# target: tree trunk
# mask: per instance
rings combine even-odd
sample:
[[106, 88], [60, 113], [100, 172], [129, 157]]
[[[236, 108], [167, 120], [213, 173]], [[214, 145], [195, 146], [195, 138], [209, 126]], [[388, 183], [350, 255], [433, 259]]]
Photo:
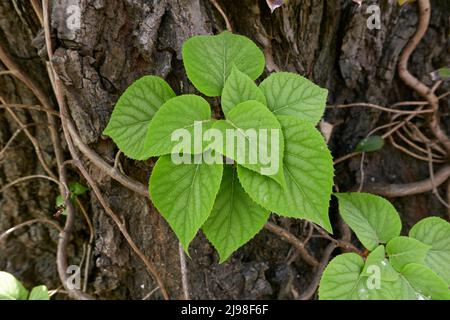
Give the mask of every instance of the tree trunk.
[[[181, 48], [184, 41], [193, 35], [218, 33], [226, 28], [224, 19], [209, 0], [165, 0], [157, 1], [135, 0], [54, 0], [51, 13], [52, 29], [55, 54], [53, 61], [64, 88], [71, 115], [84, 142], [113, 166], [117, 148], [113, 142], [102, 135], [118, 96], [134, 81], [144, 75], [152, 74], [164, 77], [177, 93], [196, 93], [195, 89], [187, 79], [181, 58]], [[385, 106], [404, 100], [421, 100], [398, 78], [396, 68], [401, 51], [416, 29], [418, 8], [413, 3], [402, 7], [385, 1], [364, 0], [361, 7], [349, 0], [291, 0], [272, 13], [264, 0], [223, 0], [218, 2], [230, 21], [234, 32], [250, 37], [265, 51], [267, 65], [266, 73], [279, 69], [298, 73], [329, 89], [328, 105], [365, 101]], [[201, 233], [192, 242], [187, 263], [190, 297], [194, 299], [290, 299], [298, 297], [310, 283], [314, 273], [289, 244], [264, 229], [222, 265], [218, 263], [217, 253]], [[130, 248], [117, 227], [103, 209], [93, 193], [80, 197], [93, 221], [95, 233], [88, 280], [88, 292], [100, 299], [143, 299], [158, 285]], [[147, 199], [125, 188], [84, 158], [85, 164], [112, 208], [120, 217], [137, 245], [155, 265], [171, 298], [183, 298], [178, 243], [171, 229]], [[16, 231], [0, 243], [0, 269], [13, 273], [28, 286], [45, 283], [51, 289], [61, 286], [54, 262], [58, 232], [40, 223]], [[14, 60], [49, 96], [53, 96], [45, 64], [46, 52], [40, 23], [28, 0], [8, 0], [0, 2], [0, 42]], [[0, 194], [0, 231], [31, 219], [46, 217], [63, 223], [64, 217], [54, 217], [57, 186], [46, 180], [36, 179], [15, 185]], [[410, 72], [430, 84], [429, 72], [449, 64], [450, 4], [445, 0], [432, 1], [432, 23], [410, 60]], [[388, 144], [378, 152], [366, 155], [364, 165], [364, 184], [414, 182], [428, 177], [428, 163], [407, 156]], [[386, 114], [371, 108], [327, 110], [325, 121], [335, 125], [329, 145], [335, 158], [351, 153], [358, 142], [377, 126], [386, 122]], [[45, 173], [27, 137], [21, 132], [0, 159], [0, 188], [20, 177]], [[446, 211], [433, 194], [429, 193], [396, 199], [394, 203], [401, 214], [405, 231], [420, 218]], [[23, 123], [36, 123], [28, 129], [40, 142], [46, 161], [57, 171], [45, 115], [41, 111], [15, 110]], [[0, 94], [8, 103], [37, 105], [38, 101], [28, 89], [11, 75], [0, 75]], [[336, 166], [335, 181], [341, 192], [357, 188], [361, 181], [360, 158], [356, 157]], [[68, 251], [69, 264], [79, 265], [90, 236], [83, 216], [79, 211]], [[148, 181], [154, 161], [136, 162], [121, 156], [120, 162], [125, 173], [144, 184]], [[0, 109], [0, 148], [4, 147], [19, 126], [4, 109]], [[308, 225], [303, 221], [272, 216], [272, 220], [302, 239], [308, 235]], [[371, 4], [379, 4], [381, 9], [381, 30], [368, 30], [366, 8]], [[308, 249], [319, 260], [329, 240], [314, 238], [308, 243]], [[76, 10], [80, 10], [81, 23], [79, 28], [68, 25]], [[339, 225], [335, 205], [329, 210], [334, 224]], [[69, 180], [87, 184], [74, 170]], [[449, 90], [450, 86], [448, 81], [437, 90], [440, 94]], [[449, 106], [449, 98], [440, 102], [443, 111]], [[157, 299], [162, 297], [159, 290], [148, 298]], [[445, 127], [450, 124], [445, 113], [442, 120]]]

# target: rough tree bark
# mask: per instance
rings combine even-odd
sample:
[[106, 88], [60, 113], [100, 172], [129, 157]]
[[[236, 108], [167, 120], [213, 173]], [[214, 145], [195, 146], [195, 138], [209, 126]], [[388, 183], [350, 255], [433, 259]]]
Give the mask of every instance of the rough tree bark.
[[[196, 92], [185, 76], [180, 52], [183, 42], [192, 35], [217, 33], [225, 28], [225, 21], [209, 0], [165, 0], [157, 1], [135, 0], [54, 0], [51, 17], [55, 54], [53, 62], [66, 90], [68, 105], [82, 139], [112, 165], [117, 150], [114, 144], [101, 134], [109, 119], [114, 103], [127, 86], [142, 75], [153, 74], [165, 77], [177, 93]], [[265, 50], [268, 69], [288, 70], [304, 75], [330, 91], [328, 104], [336, 104], [362, 101], [384, 105], [403, 100], [420, 99], [397, 78], [396, 67], [401, 50], [415, 30], [417, 11], [414, 5], [400, 7], [385, 1], [365, 0], [360, 8], [350, 0], [291, 0], [271, 14], [264, 0], [223, 0], [218, 2], [230, 20], [234, 32], [249, 36]], [[302, 293], [313, 276], [313, 271], [300, 257], [292, 258], [293, 248], [272, 234], [264, 230], [221, 266], [212, 247], [201, 233], [192, 243], [187, 263], [191, 299], [275, 298], [292, 299]], [[105, 213], [95, 197], [86, 195], [82, 198], [94, 223], [95, 238], [87, 291], [99, 298], [118, 298], [141, 299], [155, 288], [155, 282], [132, 252], [116, 227]], [[136, 243], [156, 265], [172, 298], [182, 298], [180, 267], [177, 241], [170, 229], [148, 200], [124, 188], [87, 161], [87, 166], [112, 207], [122, 218]], [[52, 289], [60, 286], [55, 264], [56, 231], [41, 224], [19, 230], [0, 244], [0, 269], [9, 271], [29, 285], [44, 283]], [[28, 0], [5, 0], [0, 2], [0, 41], [9, 51], [14, 60], [51, 96], [51, 87], [43, 60], [45, 52], [41, 26]], [[5, 230], [21, 222], [38, 217], [53, 218], [57, 187], [46, 181], [34, 180], [13, 187], [0, 194], [0, 230]], [[429, 72], [449, 64], [450, 4], [445, 0], [432, 1], [432, 18], [429, 30], [413, 55], [410, 64], [411, 72], [429, 84]], [[335, 158], [352, 152], [356, 144], [387, 116], [379, 111], [355, 108], [328, 111], [325, 119], [336, 126], [329, 144]], [[427, 165], [404, 155], [388, 145], [379, 152], [366, 156], [365, 183], [411, 182], [428, 177]], [[26, 175], [44, 173], [26, 136], [22, 132], [0, 160], [0, 186]], [[404, 220], [405, 229], [429, 214], [445, 214], [445, 209], [430, 193], [395, 200]], [[16, 111], [24, 123], [39, 123], [30, 129], [43, 146], [46, 161], [55, 165], [44, 114], [34, 111]], [[36, 98], [12, 76], [0, 75], [0, 94], [9, 103], [37, 104]], [[336, 166], [336, 182], [341, 191], [350, 190], [359, 184], [361, 178], [359, 157]], [[77, 215], [75, 230], [69, 250], [70, 264], [79, 264], [88, 235], [83, 216]], [[154, 161], [138, 162], [121, 157], [124, 172], [143, 183], [147, 182]], [[0, 110], [0, 149], [19, 127], [4, 110]], [[379, 4], [381, 9], [381, 30], [368, 30], [366, 9], [369, 4]], [[301, 238], [307, 233], [304, 221], [271, 218]], [[71, 5], [81, 10], [81, 28], [73, 30], [66, 27]], [[319, 259], [328, 241], [315, 238], [307, 244], [310, 251]], [[449, 84], [445, 82], [438, 92], [449, 91]], [[333, 205], [331, 215], [336, 226], [337, 216]], [[441, 104], [442, 110], [448, 110], [448, 99]], [[83, 182], [73, 171], [71, 180]], [[157, 290], [150, 298], [162, 298]], [[449, 125], [448, 117], [444, 114], [443, 123]]]

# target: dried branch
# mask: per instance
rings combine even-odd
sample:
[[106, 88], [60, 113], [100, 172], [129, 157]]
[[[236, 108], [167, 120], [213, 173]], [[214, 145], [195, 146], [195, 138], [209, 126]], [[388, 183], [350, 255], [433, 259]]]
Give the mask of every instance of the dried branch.
[[44, 108], [41, 106], [37, 105], [17, 104], [9, 104], [5, 105], [0, 105], [0, 109], [8, 108], [17, 109], [22, 109], [38, 111], [45, 112], [59, 117], [59, 113], [53, 110], [49, 110]]
[[59, 181], [56, 179], [49, 176], [43, 175], [28, 175], [30, 176], [21, 177], [7, 184], [0, 189], [0, 193], [4, 192], [7, 189], [19, 183], [34, 179], [43, 179], [51, 181], [57, 184], [58, 185], [60, 185], [60, 181]]
[[84, 281], [82, 291], [85, 292], [87, 291], [87, 283], [89, 272], [90, 264], [90, 260], [94, 238], [95, 233], [93, 225], [87, 211], [84, 206], [83, 204], [77, 196], [76, 198], [76, 202], [85, 219], [88, 226], [89, 232], [89, 239], [88, 246], [86, 254], [86, 264], [84, 270]]
[[33, 219], [19, 224], [13, 227], [12, 227], [0, 234], [0, 242], [5, 239], [10, 234], [14, 232], [23, 227], [38, 223], [41, 223], [49, 225], [53, 227], [59, 231], [60, 232], [62, 232], [62, 228], [55, 222], [51, 220], [40, 218], [42, 219], [37, 218], [39, 219]]
[[434, 182], [429, 178], [421, 181], [410, 183], [398, 184], [376, 185], [366, 186], [364, 191], [373, 193], [390, 198], [397, 197], [409, 196], [424, 193], [433, 190], [433, 187], [437, 187], [444, 183], [450, 176], [450, 165], [447, 165], [438, 170], [434, 175]]
[[232, 32], [232, 27], [230, 22], [227, 16], [216, 0], [210, 0], [210, 1], [219, 12], [223, 18], [225, 22], [226, 26], [226, 29], [230, 32]]
[[332, 243], [328, 244], [323, 254], [322, 258], [320, 262], [317, 266], [314, 276], [310, 284], [304, 291], [297, 299], [300, 300], [308, 300], [312, 298], [317, 290], [318, 287], [320, 282], [321, 277], [330, 259], [331, 255], [336, 248], [337, 246], [336, 244], [332, 242]]
[[411, 55], [425, 34], [428, 28], [430, 20], [431, 12], [430, 0], [418, 0], [419, 14], [419, 20], [415, 34], [413, 36], [403, 50], [399, 61], [398, 68], [399, 76], [409, 87], [413, 88], [416, 92], [427, 100], [433, 111], [429, 124], [431, 130], [435, 136], [446, 149], [448, 156], [450, 156], [450, 140], [445, 132], [440, 126], [439, 105], [439, 99], [432, 90], [409, 72], [408, 67], [408, 62]]
[[180, 267], [181, 277], [182, 281], [183, 295], [184, 300], [190, 300], [190, 294], [188, 276], [188, 271], [186, 263], [185, 253], [183, 247], [179, 241], [179, 247]]
[[[426, 114], [431, 113], [434, 111], [432, 110], [422, 110], [418, 111], [410, 110], [399, 110], [385, 107], [374, 104], [368, 103], [359, 102], [359, 103], [344, 104], [327, 106], [327, 108], [334, 109], [342, 109], [356, 107], [366, 107], [383, 111], [390, 113], [403, 114], [401, 115], [412, 114]], [[423, 103], [427, 105], [427, 102]]]
[[279, 236], [283, 240], [289, 243], [295, 247], [299, 252], [304, 261], [315, 268], [319, 263], [314, 257], [310, 255], [308, 251], [306, 250], [303, 242], [299, 240], [296, 236], [291, 233], [283, 228], [271, 222], [267, 222], [264, 227], [267, 230]]

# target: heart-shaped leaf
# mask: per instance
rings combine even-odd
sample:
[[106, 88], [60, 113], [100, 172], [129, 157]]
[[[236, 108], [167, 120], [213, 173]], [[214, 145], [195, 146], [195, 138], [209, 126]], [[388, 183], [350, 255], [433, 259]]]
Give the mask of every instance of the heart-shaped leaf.
[[28, 290], [24, 287], [20, 281], [15, 278], [12, 274], [6, 272], [0, 271], [0, 300], [26, 300], [28, 296]]
[[287, 115], [296, 117], [302, 120], [311, 121], [315, 126], [323, 115], [325, 109], [328, 91], [318, 86], [309, 80], [297, 74], [285, 72], [278, 72], [272, 74], [260, 84], [260, 88], [266, 97], [267, 105], [272, 112], [277, 115]]
[[233, 34], [227, 31], [225, 31], [220, 34], [215, 36], [205, 35], [190, 37], [184, 44], [182, 49], [183, 61], [188, 77], [197, 89], [204, 94], [208, 96], [221, 96], [226, 80], [230, 74], [233, 64], [241, 71], [249, 76], [251, 80], [256, 80], [263, 72], [265, 65], [265, 61], [263, 53], [256, 45], [256, 44], [246, 37]]
[[370, 250], [374, 249], [381, 243], [386, 243], [393, 238], [400, 235], [401, 227], [401, 223], [400, 218], [396, 210], [390, 202], [378, 196], [366, 193], [336, 193], [335, 195], [339, 201], [339, 210], [342, 217], [345, 221], [355, 233], [358, 238], [365, 247]]
[[213, 128], [219, 130], [223, 138], [223, 145], [217, 147], [216, 151], [235, 161], [239, 164], [262, 175], [268, 176], [276, 181], [282, 186], [284, 186], [284, 179], [282, 163], [283, 159], [284, 145], [283, 135], [280, 124], [275, 116], [262, 104], [254, 100], [250, 100], [239, 104], [228, 113], [226, 119], [215, 122]]
[[218, 251], [220, 256], [220, 262], [224, 261], [236, 250], [256, 235], [262, 228], [267, 221], [269, 215], [269, 211], [261, 207], [252, 200], [246, 193], [238, 181], [236, 169], [225, 165], [221, 186], [211, 214], [202, 229], [206, 236]]
[[333, 162], [323, 137], [311, 123], [289, 116], [279, 116], [278, 119], [282, 127], [285, 143], [285, 150], [283, 164], [283, 170], [286, 183], [285, 188], [271, 179], [260, 175], [241, 166], [238, 166], [238, 176], [244, 189], [258, 204], [282, 216], [301, 218], [315, 222], [331, 233], [332, 229], [328, 215], [328, 210], [333, 184]]
[[148, 127], [149, 124], [154, 115], [164, 103], [175, 96], [174, 92], [164, 80], [155, 76], [145, 76], [133, 83], [120, 97], [114, 109], [109, 122], [103, 133], [112, 138], [122, 152], [130, 158], [138, 160], [144, 160], [148, 158], [144, 145]]
[[412, 227], [409, 233], [409, 236], [416, 239], [425, 244], [431, 246], [431, 249], [428, 251], [424, 261], [425, 265], [427, 266], [435, 272], [446, 281], [446, 282], [450, 287], [450, 224], [446, 221], [438, 217], [430, 217], [422, 220]]
[[425, 257], [431, 246], [425, 244], [413, 238], [400, 236], [392, 239], [387, 243], [386, 248], [389, 258], [389, 260], [395, 269], [400, 272], [403, 270], [404, 266], [410, 263], [416, 263], [423, 264]]
[[199, 96], [188, 94], [175, 97], [166, 102], [155, 115], [148, 128], [145, 146], [147, 156], [159, 156], [176, 152], [183, 152], [189, 154], [199, 154], [204, 151], [203, 132], [212, 127], [211, 110], [207, 101]]
[[48, 289], [45, 285], [39, 285], [41, 286], [37, 286], [32, 289], [28, 298], [28, 300], [50, 300]]
[[225, 115], [227, 115], [229, 111], [240, 103], [250, 100], [255, 100], [265, 105], [266, 105], [266, 100], [264, 95], [255, 83], [250, 77], [233, 66], [230, 76], [227, 78], [222, 94], [221, 101], [222, 109]]
[[171, 227], [179, 239], [186, 251], [190, 243], [200, 228], [207, 219], [211, 212], [221, 182], [223, 165], [219, 164], [208, 164], [204, 163], [194, 164], [174, 164], [170, 156], [166, 155], [159, 158], [153, 170], [150, 178], [149, 187], [150, 197], [155, 206]]

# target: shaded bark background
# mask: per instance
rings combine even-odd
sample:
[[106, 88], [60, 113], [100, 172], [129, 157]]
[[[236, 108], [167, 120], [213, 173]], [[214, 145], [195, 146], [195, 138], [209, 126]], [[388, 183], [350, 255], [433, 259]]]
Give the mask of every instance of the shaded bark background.
[[[177, 93], [195, 93], [195, 89], [187, 80], [181, 59], [181, 45], [192, 35], [217, 33], [225, 28], [224, 20], [208, 0], [55, 0], [52, 12], [52, 25], [56, 47], [54, 62], [65, 87], [70, 111], [83, 140], [112, 164], [117, 150], [113, 143], [101, 135], [117, 98], [131, 83], [142, 75], [153, 74], [165, 77]], [[291, 0], [271, 14], [264, 0], [224, 0], [219, 2], [229, 18], [235, 32], [251, 37], [274, 61], [267, 66], [299, 73], [329, 89], [329, 104], [364, 101], [384, 105], [399, 101], [419, 99], [397, 77], [396, 66], [402, 49], [415, 30], [417, 11], [414, 5], [400, 7], [385, 1], [365, 0], [361, 8], [349, 0]], [[191, 245], [188, 266], [191, 297], [197, 299], [277, 298], [294, 299], [309, 283], [314, 271], [299, 258], [292, 258], [292, 247], [264, 230], [223, 264], [219, 266], [216, 252], [201, 233]], [[96, 231], [88, 291], [100, 298], [142, 299], [156, 286], [141, 262], [134, 256], [118, 230], [93, 196], [85, 195], [82, 200], [88, 208]], [[113, 209], [122, 217], [135, 242], [157, 266], [172, 298], [181, 298], [182, 294], [177, 241], [169, 227], [148, 200], [132, 193], [105, 175], [94, 166], [88, 166]], [[16, 232], [0, 245], [0, 269], [13, 273], [29, 286], [43, 283], [52, 288], [60, 287], [55, 264], [56, 232], [40, 224]], [[25, 0], [1, 0], [0, 5], [0, 42], [7, 47], [13, 58], [51, 95], [50, 85], [43, 60], [45, 54], [42, 30], [29, 2]], [[0, 230], [5, 230], [21, 222], [37, 217], [53, 218], [57, 188], [46, 181], [34, 180], [16, 186], [0, 194]], [[430, 28], [411, 58], [410, 71], [429, 85], [429, 72], [449, 64], [450, 4], [447, 0], [434, 0]], [[352, 152], [359, 141], [387, 117], [380, 112], [361, 108], [328, 110], [324, 119], [335, 126], [329, 145], [335, 158]], [[428, 177], [427, 164], [410, 158], [387, 145], [381, 151], [368, 155], [365, 164], [365, 184], [413, 182]], [[29, 142], [22, 132], [0, 161], [0, 186], [25, 175], [43, 173]], [[431, 193], [394, 200], [402, 217], [405, 231], [417, 221], [429, 215], [446, 215], [446, 210]], [[0, 76], [0, 94], [10, 103], [37, 104], [36, 100], [28, 90], [11, 76]], [[336, 166], [336, 183], [342, 191], [350, 190], [359, 184], [361, 178], [359, 157]], [[21, 110], [20, 116], [24, 122], [42, 124], [31, 129], [42, 145], [50, 164], [53, 156], [44, 114]], [[82, 215], [78, 215], [72, 243], [69, 248], [70, 264], [79, 264], [88, 235]], [[145, 184], [154, 161], [135, 162], [122, 157], [121, 162], [126, 173]], [[0, 148], [4, 145], [18, 127], [4, 111], [0, 109]], [[368, 30], [366, 9], [369, 4], [379, 4], [382, 13], [380, 30]], [[305, 225], [301, 220], [271, 218], [302, 238], [306, 235]], [[81, 28], [74, 31], [67, 28], [68, 8], [72, 5], [81, 10]], [[319, 259], [326, 244], [325, 240], [313, 239], [307, 247]], [[443, 125], [448, 126], [449, 99], [441, 102]], [[336, 225], [337, 214], [333, 203], [330, 214]], [[437, 92], [449, 91], [448, 81]], [[84, 182], [73, 172], [72, 181]], [[161, 298], [158, 291], [150, 298]]]

